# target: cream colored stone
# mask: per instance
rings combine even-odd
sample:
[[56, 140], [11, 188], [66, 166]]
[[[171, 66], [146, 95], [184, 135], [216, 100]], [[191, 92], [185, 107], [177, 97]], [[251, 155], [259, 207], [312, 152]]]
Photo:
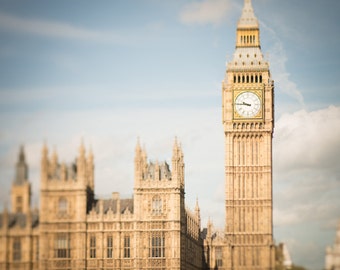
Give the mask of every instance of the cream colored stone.
[[[56, 151], [49, 157], [46, 145], [42, 151], [40, 187], [40, 207], [39, 212], [31, 210], [30, 203], [31, 194], [23, 152], [21, 152], [17, 168], [17, 176], [11, 191], [12, 211], [5, 210], [0, 216], [0, 269], [38, 269], [42, 270], [71, 269], [172, 269], [192, 270], [197, 269], [234, 269], [261, 270], [274, 268], [273, 216], [272, 185], [272, 140], [274, 124], [274, 84], [270, 77], [269, 63], [264, 60], [260, 46], [260, 30], [250, 0], [245, 0], [244, 8], [238, 25], [236, 37], [236, 47], [233, 59], [228, 63], [226, 75], [222, 83], [222, 112], [225, 137], [225, 205], [226, 221], [224, 229], [215, 229], [210, 220], [205, 229], [201, 230], [200, 208], [197, 201], [195, 211], [190, 211], [185, 205], [184, 196], [185, 192], [184, 165], [183, 153], [180, 145], [176, 139], [173, 149], [171, 167], [167, 163], [149, 162], [146, 153], [138, 142], [135, 151], [134, 170], [134, 194], [132, 198], [120, 198], [120, 194], [115, 191], [110, 199], [96, 199], [94, 193], [94, 158], [91, 151], [86, 155], [85, 146], [81, 144], [76, 164], [59, 164]], [[261, 108], [250, 117], [242, 117], [235, 109], [235, 101], [238, 95], [249, 91], [256, 94], [262, 103]], [[244, 99], [242, 106], [253, 107], [252, 100]]]

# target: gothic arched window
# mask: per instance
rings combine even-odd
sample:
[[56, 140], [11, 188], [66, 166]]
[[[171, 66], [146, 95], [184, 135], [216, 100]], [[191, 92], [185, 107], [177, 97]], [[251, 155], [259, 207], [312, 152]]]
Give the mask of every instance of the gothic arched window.
[[67, 202], [66, 198], [63, 197], [59, 199], [58, 206], [58, 212], [62, 214], [67, 213], [68, 206], [68, 202]]
[[161, 198], [157, 196], [152, 199], [152, 214], [157, 215], [161, 214], [162, 212], [162, 202]]

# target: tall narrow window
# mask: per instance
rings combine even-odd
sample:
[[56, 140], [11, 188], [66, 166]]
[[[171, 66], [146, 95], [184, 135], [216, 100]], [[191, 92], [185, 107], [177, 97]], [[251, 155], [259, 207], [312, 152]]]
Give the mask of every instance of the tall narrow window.
[[15, 237], [13, 240], [13, 261], [20, 261], [21, 259], [21, 239], [19, 237]]
[[90, 239], [90, 258], [96, 258], [96, 238], [95, 236], [91, 236]]
[[124, 239], [124, 258], [130, 258], [130, 238], [129, 236], [125, 236]]
[[252, 266], [255, 266], [256, 264], [256, 252], [255, 248], [252, 248]]
[[239, 247], [239, 265], [242, 266], [246, 266], [246, 260], [245, 251], [245, 247]]
[[108, 236], [107, 239], [107, 258], [112, 258], [113, 256], [113, 240], [112, 236]]
[[160, 258], [165, 257], [165, 240], [163, 236], [162, 235], [158, 235], [156, 236], [152, 236], [150, 239], [150, 249], [149, 256], [153, 258]]
[[155, 197], [154, 199], [153, 197], [152, 204], [152, 214], [157, 215], [163, 214], [162, 213], [162, 202], [161, 198], [157, 197]]
[[55, 239], [55, 258], [70, 258], [70, 243], [69, 238], [67, 234], [61, 233], [63, 234], [58, 234]]
[[37, 238], [36, 241], [36, 252], [35, 257], [36, 255], [36, 261], [39, 261], [39, 238]]
[[64, 214], [67, 213], [68, 204], [66, 198], [60, 198], [58, 204], [58, 210], [60, 214]]
[[221, 267], [223, 266], [223, 262], [222, 257], [223, 259], [222, 247], [216, 247], [215, 252], [215, 257], [216, 263], [215, 263], [217, 267]]
[[23, 200], [22, 196], [17, 196], [16, 199], [16, 211], [17, 213], [21, 213], [23, 210]]

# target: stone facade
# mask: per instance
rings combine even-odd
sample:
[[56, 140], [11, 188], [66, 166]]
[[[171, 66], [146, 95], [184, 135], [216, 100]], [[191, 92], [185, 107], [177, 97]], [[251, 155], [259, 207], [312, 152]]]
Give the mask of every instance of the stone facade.
[[[118, 193], [113, 193], [111, 199], [96, 199], [94, 195], [94, 166], [92, 153], [85, 155], [85, 147], [81, 145], [76, 163], [71, 165], [59, 164], [56, 152], [49, 158], [47, 146], [42, 147], [40, 205], [40, 212], [31, 210], [29, 204], [21, 208], [15, 203], [11, 212], [5, 210], [0, 217], [0, 269], [193, 269], [202, 269], [203, 241], [201, 237], [200, 218], [200, 210], [197, 203], [194, 212], [187, 209], [184, 202], [184, 164], [183, 155], [180, 145], [175, 141], [172, 158], [172, 171], [167, 163], [152, 163], [147, 160], [146, 152], [137, 144], [135, 156], [135, 177], [133, 198], [121, 199]], [[25, 176], [23, 181], [13, 181], [12, 197], [28, 197], [27, 203], [30, 199], [30, 190], [26, 188], [28, 181]], [[26, 170], [24, 175], [28, 176], [23, 149], [19, 156], [19, 162]], [[20, 173], [21, 166], [17, 166], [17, 173]]]
[[0, 269], [21, 269], [25, 270], [32, 269], [39, 269], [39, 235], [39, 215], [38, 210], [32, 210], [30, 205], [31, 199], [31, 186], [28, 180], [28, 167], [26, 163], [23, 147], [21, 147], [17, 164], [16, 165], [16, 174], [13, 182], [10, 196], [12, 209], [8, 212], [7, 207], [1, 215], [0, 213]]
[[205, 254], [210, 268], [226, 269], [273, 269], [275, 264], [275, 248], [273, 238], [273, 229], [272, 214], [273, 210], [272, 191], [272, 139], [274, 124], [274, 83], [269, 72], [269, 64], [263, 57], [260, 45], [260, 33], [258, 21], [254, 14], [250, 0], [245, 0], [242, 14], [237, 26], [236, 37], [236, 48], [232, 60], [227, 63], [227, 68], [222, 85], [222, 112], [225, 137], [225, 205], [226, 221], [223, 235], [220, 231], [207, 230], [208, 235], [205, 240]]
[[275, 248], [273, 240], [272, 218], [272, 139], [274, 124], [274, 86], [269, 69], [269, 64], [263, 57], [260, 45], [260, 33], [258, 21], [254, 14], [250, 0], [246, 0], [237, 28], [236, 37], [236, 48], [233, 58], [227, 65], [227, 70], [222, 85], [222, 110], [225, 139], [225, 207], [226, 219], [225, 228], [219, 230], [209, 221], [206, 228], [201, 230], [200, 209], [197, 202], [194, 212], [185, 207], [185, 185], [183, 153], [179, 143], [175, 141], [173, 149], [171, 166], [164, 162], [149, 162], [145, 151], [137, 144], [135, 152], [134, 196], [124, 200], [115, 191], [110, 199], [96, 199], [94, 192], [94, 159], [91, 151], [87, 154], [82, 144], [75, 163], [68, 165], [59, 162], [56, 152], [49, 156], [47, 147], [43, 146], [41, 162], [40, 211], [30, 209], [31, 188], [28, 180], [28, 168], [22, 148], [20, 152], [11, 194], [12, 208], [10, 212], [6, 209], [0, 216], [0, 269], [38, 269], [42, 270], [73, 269], [177, 269], [264, 270], [275, 269]]

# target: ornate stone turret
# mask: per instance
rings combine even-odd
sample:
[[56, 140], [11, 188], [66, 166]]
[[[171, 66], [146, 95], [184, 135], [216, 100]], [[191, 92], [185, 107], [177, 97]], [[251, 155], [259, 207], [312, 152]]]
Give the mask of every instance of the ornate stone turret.
[[77, 181], [83, 181], [85, 184], [86, 180], [86, 164], [85, 149], [83, 141], [82, 141], [80, 146], [79, 149], [79, 154], [77, 158]]
[[253, 9], [252, 5], [251, 0], [245, 0], [244, 5], [242, 12], [242, 14], [238, 22], [237, 28], [259, 28], [259, 25], [258, 20], [255, 15]]
[[48, 178], [48, 170], [49, 166], [48, 155], [48, 148], [45, 142], [42, 149], [41, 166], [41, 186], [43, 187], [45, 185]]
[[144, 169], [145, 165], [146, 153], [141, 149], [139, 138], [138, 138], [135, 150], [135, 157], [134, 161], [135, 169], [135, 186], [139, 184], [139, 183], [144, 177]]
[[24, 147], [22, 146], [21, 145], [20, 149], [18, 161], [16, 165], [16, 173], [15, 182], [14, 180], [15, 185], [21, 185], [25, 183], [27, 181], [28, 177], [28, 167], [25, 161]]
[[195, 213], [197, 219], [199, 224], [200, 227], [201, 225], [201, 221], [200, 208], [198, 202], [198, 198], [196, 198]]
[[58, 166], [58, 155], [56, 149], [57, 148], [54, 148], [51, 159], [50, 168], [50, 175], [56, 175], [56, 173]]
[[91, 189], [94, 190], [94, 158], [93, 153], [91, 147], [90, 149], [87, 158], [86, 166], [87, 170], [87, 172], [88, 184]]
[[260, 48], [260, 37], [259, 24], [257, 18], [255, 17], [251, 2], [251, 0], [245, 0], [245, 1], [241, 17], [240, 18], [237, 27], [236, 49], [237, 48]]
[[269, 67], [269, 62], [265, 60], [261, 51], [259, 22], [255, 16], [250, 0], [245, 0], [241, 16], [237, 24], [235, 50], [232, 60], [227, 63], [227, 68], [222, 85], [222, 110], [225, 145], [225, 214], [226, 219], [224, 236], [226, 245], [223, 250], [221, 260], [224, 269], [272, 269], [274, 265], [273, 214], [272, 183], [272, 141], [274, 118], [274, 84], [271, 78]]
[[184, 189], [184, 164], [183, 153], [180, 145], [177, 141], [177, 138], [175, 138], [174, 147], [173, 145], [172, 165], [172, 174], [174, 183], [178, 185], [182, 189]]
[[41, 167], [41, 187], [45, 188], [51, 181], [57, 184], [55, 181], [65, 182], [65, 181], [71, 184], [72, 182], [77, 183], [79, 187], [88, 187], [92, 190], [94, 190], [94, 157], [92, 151], [90, 150], [87, 156], [83, 142], [82, 142], [79, 148], [79, 153], [75, 163], [67, 164], [64, 162], [60, 164], [58, 160], [58, 156], [56, 150], [54, 150], [52, 155], [49, 159], [48, 154], [48, 149], [45, 143], [42, 150]]
[[30, 184], [28, 180], [28, 167], [25, 160], [24, 148], [22, 145], [19, 152], [18, 161], [16, 167], [16, 173], [15, 178], [12, 185], [11, 193], [11, 197], [12, 213], [27, 213], [30, 211], [31, 195], [31, 188]]

